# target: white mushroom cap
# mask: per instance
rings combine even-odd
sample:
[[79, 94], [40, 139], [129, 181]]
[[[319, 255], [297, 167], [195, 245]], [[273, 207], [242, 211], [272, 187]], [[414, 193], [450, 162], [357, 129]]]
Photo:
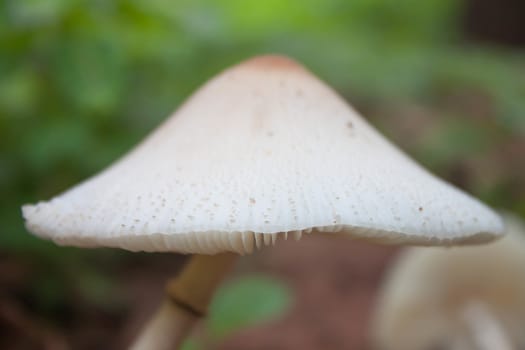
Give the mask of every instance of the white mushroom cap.
[[[372, 327], [372, 335], [379, 350], [467, 349], [478, 348], [474, 344], [477, 330], [469, 327], [470, 321], [483, 321], [488, 326], [481, 336], [493, 336], [493, 341], [498, 339], [498, 335], [490, 335], [488, 329], [496, 330], [516, 347], [492, 346], [488, 348], [501, 350], [509, 348], [518, 349], [525, 347], [525, 226], [514, 217], [506, 215], [505, 220], [508, 235], [497, 242], [483, 246], [443, 248], [412, 248], [405, 250], [389, 273], [379, 297]], [[488, 316], [486, 323], [482, 319]]]
[[119, 247], [131, 250], [186, 252], [190, 253], [251, 252], [253, 247], [273, 243], [278, 233], [294, 233], [295, 237], [312, 230], [331, 232], [340, 231], [351, 236], [388, 243], [449, 244], [489, 240], [502, 232], [502, 225], [497, 215], [475, 199], [432, 176], [380, 135], [331, 89], [296, 62], [281, 56], [261, 56], [247, 61], [223, 72], [207, 83], [143, 142], [106, 170], [49, 201], [22, 207], [27, 227], [33, 233], [66, 245]]

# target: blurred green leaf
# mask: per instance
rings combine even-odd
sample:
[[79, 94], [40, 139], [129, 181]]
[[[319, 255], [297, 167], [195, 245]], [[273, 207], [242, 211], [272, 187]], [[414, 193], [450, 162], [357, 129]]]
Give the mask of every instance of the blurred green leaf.
[[108, 112], [115, 107], [125, 84], [124, 75], [124, 59], [115, 42], [110, 40], [106, 37], [94, 36], [90, 37], [84, 34], [63, 38], [56, 51], [56, 55], [53, 59], [60, 89], [64, 95], [68, 97], [80, 108], [97, 112]]
[[198, 350], [202, 348], [198, 345], [198, 341], [195, 340], [191, 338], [189, 338], [184, 341], [180, 349], [183, 350]]
[[212, 335], [217, 338], [222, 337], [232, 331], [262, 323], [282, 315], [290, 304], [292, 299], [290, 291], [280, 282], [272, 278], [264, 276], [249, 276], [230, 281], [223, 285], [217, 292], [210, 307], [208, 321], [209, 329]]
[[494, 136], [490, 134], [492, 132], [462, 118], [450, 118], [443, 121], [439, 129], [432, 130], [423, 141], [418, 150], [419, 157], [426, 159], [426, 164], [433, 168], [442, 168], [449, 163], [460, 160], [473, 155], [482, 153], [486, 151], [494, 140]]
[[6, 111], [6, 113], [0, 115], [0, 118], [13, 118], [28, 111], [37, 100], [38, 84], [33, 73], [25, 67], [23, 65], [22, 68], [11, 72], [11, 74], [3, 77], [0, 81], [0, 109]]
[[47, 24], [56, 20], [67, 8], [70, 1], [66, 0], [26, 0], [22, 1], [12, 0], [6, 0], [5, 3], [6, 10], [9, 15], [10, 20], [18, 27], [36, 27]]

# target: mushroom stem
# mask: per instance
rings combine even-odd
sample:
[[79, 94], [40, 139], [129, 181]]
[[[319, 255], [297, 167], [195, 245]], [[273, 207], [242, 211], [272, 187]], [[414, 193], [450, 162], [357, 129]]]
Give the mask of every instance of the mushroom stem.
[[506, 333], [502, 324], [493, 314], [487, 306], [483, 302], [473, 301], [466, 306], [463, 313], [463, 319], [465, 322], [468, 330], [477, 349], [482, 350], [490, 350], [494, 349], [505, 350], [511, 350], [514, 348], [510, 339]]
[[130, 348], [134, 350], [143, 350], [147, 349], [158, 350], [177, 349], [182, 343], [191, 330], [193, 326], [198, 319], [196, 316], [186, 312], [177, 306], [169, 300], [165, 300], [161, 305], [139, 336], [135, 342]]
[[190, 332], [194, 324], [202, 317], [206, 315], [207, 309], [216, 289], [231, 268], [239, 255], [229, 253], [225, 253], [212, 256], [202, 255], [195, 255], [176, 278], [168, 282], [166, 290], [166, 299], [138, 337], [131, 349], [136, 350], [158, 350], [177, 349]]

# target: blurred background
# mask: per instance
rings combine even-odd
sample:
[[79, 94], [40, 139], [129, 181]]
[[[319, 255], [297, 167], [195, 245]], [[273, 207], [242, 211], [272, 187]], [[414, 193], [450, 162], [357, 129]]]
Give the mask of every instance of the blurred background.
[[[145, 136], [201, 84], [226, 67], [259, 53], [283, 53], [298, 59], [350, 101], [377, 128], [427, 168], [489, 204], [525, 216], [525, 2], [518, 0], [324, 0], [213, 1], [123, 0], [0, 0], [0, 349], [124, 349], [160, 299], [165, 279], [175, 273], [185, 258], [171, 254], [136, 254], [110, 249], [86, 250], [58, 247], [29, 235], [24, 228], [19, 206], [53, 196], [104, 168]], [[206, 342], [188, 344], [187, 348], [256, 349], [368, 349], [367, 322], [384, 268], [396, 253], [396, 248], [371, 246], [345, 240], [312, 236], [300, 242], [287, 242], [243, 260], [236, 274], [225, 286], [223, 301], [216, 325], [232, 324], [221, 330], [202, 330]], [[272, 305], [262, 308], [279, 317], [271, 319], [259, 311], [261, 298]], [[231, 314], [233, 310], [250, 310], [247, 315]], [[267, 290], [259, 298], [252, 293]]]

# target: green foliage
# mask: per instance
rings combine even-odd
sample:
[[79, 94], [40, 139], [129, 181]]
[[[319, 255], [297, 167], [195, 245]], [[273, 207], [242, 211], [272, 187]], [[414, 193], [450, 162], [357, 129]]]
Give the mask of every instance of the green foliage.
[[216, 338], [223, 337], [234, 330], [255, 325], [277, 317], [282, 314], [289, 305], [291, 301], [291, 294], [282, 284], [274, 279], [263, 276], [249, 276], [232, 281], [226, 284], [219, 289], [215, 295], [210, 307], [208, 321], [208, 327], [212, 336]]
[[472, 154], [479, 152], [488, 151], [490, 140], [497, 139], [497, 135], [493, 135], [490, 130], [481, 127], [473, 128], [472, 124], [462, 118], [448, 118], [442, 123], [438, 129], [432, 131], [425, 140], [418, 151], [421, 157], [429, 159], [432, 164], [426, 164], [436, 169], [445, 168], [448, 162], [458, 162]]
[[188, 339], [183, 346], [183, 350], [196, 350], [204, 347], [203, 342], [216, 343], [234, 331], [244, 328], [258, 325], [279, 317], [287, 310], [291, 303], [292, 297], [291, 292], [282, 283], [275, 279], [264, 275], [242, 277], [227, 282], [218, 289], [210, 306], [206, 324], [205, 333]]
[[199, 350], [200, 348], [197, 341], [196, 340], [192, 338], [189, 338], [185, 340], [181, 347], [181, 350]]

